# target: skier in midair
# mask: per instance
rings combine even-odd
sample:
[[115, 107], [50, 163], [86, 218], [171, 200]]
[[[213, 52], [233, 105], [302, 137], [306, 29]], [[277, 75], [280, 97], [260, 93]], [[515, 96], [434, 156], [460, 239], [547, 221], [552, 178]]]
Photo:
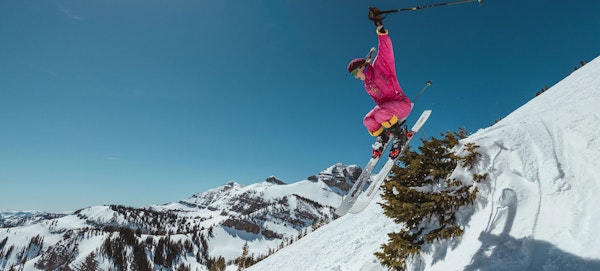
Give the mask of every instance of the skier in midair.
[[399, 84], [396, 74], [393, 47], [387, 31], [383, 26], [381, 12], [377, 7], [369, 7], [369, 19], [373, 21], [377, 29], [376, 32], [378, 36], [378, 51], [373, 63], [368, 63], [365, 58], [358, 58], [351, 61], [348, 65], [348, 71], [356, 78], [364, 82], [365, 89], [377, 105], [364, 117], [363, 121], [368, 131], [373, 136], [378, 138], [373, 146], [372, 156], [377, 157], [381, 155], [384, 150], [383, 148], [389, 139], [389, 134], [393, 134], [395, 139], [390, 150], [389, 156], [393, 158], [399, 155], [400, 149], [406, 140], [406, 127], [402, 125], [412, 109], [412, 105], [409, 98], [405, 95]]

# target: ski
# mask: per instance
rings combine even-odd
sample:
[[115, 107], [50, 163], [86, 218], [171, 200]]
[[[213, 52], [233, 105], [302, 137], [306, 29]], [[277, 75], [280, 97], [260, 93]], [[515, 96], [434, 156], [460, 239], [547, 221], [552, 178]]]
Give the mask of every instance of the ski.
[[[364, 187], [367, 182], [370, 178], [372, 172], [377, 165], [382, 155], [371, 158], [356, 181], [353, 186], [349, 191], [347, 195], [343, 198], [342, 203], [336, 208], [335, 213], [340, 216], [345, 215], [348, 211], [354, 204], [360, 193], [364, 192]], [[390, 138], [384, 146], [384, 151], [393, 139], [393, 136], [390, 136]]]
[[[383, 182], [387, 177], [390, 171], [395, 164], [395, 163], [400, 156], [408, 146], [411, 141], [417, 133], [423, 126], [428, 119], [431, 113], [431, 110], [425, 110], [421, 115], [417, 121], [410, 130], [410, 135], [404, 144], [401, 149], [401, 154], [394, 158], [389, 157], [387, 161], [382, 168], [377, 174], [370, 176], [373, 180], [365, 192], [360, 194], [352, 200], [352, 205], [345, 211], [354, 214], [358, 213], [364, 210], [370, 203], [377, 193], [376, 193]], [[391, 140], [387, 142], [391, 142]]]

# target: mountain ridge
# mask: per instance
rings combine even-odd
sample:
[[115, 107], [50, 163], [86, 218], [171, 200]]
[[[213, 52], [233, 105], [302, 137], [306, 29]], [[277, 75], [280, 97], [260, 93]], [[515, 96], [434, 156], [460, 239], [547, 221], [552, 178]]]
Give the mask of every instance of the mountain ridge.
[[[191, 196], [185, 199], [161, 205], [151, 205], [140, 208], [117, 205], [91, 206], [69, 213], [57, 215], [41, 212], [6, 212], [0, 215], [0, 270], [7, 270], [22, 263], [25, 270], [72, 268], [80, 264], [93, 252], [99, 265], [106, 269], [126, 265], [110, 252], [115, 244], [123, 241], [135, 250], [144, 250], [150, 256], [146, 261], [150, 265], [172, 268], [184, 266], [201, 270], [206, 269], [222, 256], [228, 263], [240, 256], [244, 244], [251, 240], [250, 252], [258, 259], [265, 257], [313, 230], [316, 226], [328, 223], [334, 219], [333, 208], [338, 204], [345, 193], [344, 188], [351, 186], [361, 172], [358, 166], [338, 163], [305, 180], [288, 184], [272, 176], [261, 182], [243, 186], [232, 180], [223, 185]], [[167, 250], [174, 255], [172, 261], [162, 261], [161, 251]], [[130, 264], [138, 261], [145, 266], [145, 262], [131, 255], [130, 260], [124, 260]], [[55, 259], [65, 259], [61, 263]]]

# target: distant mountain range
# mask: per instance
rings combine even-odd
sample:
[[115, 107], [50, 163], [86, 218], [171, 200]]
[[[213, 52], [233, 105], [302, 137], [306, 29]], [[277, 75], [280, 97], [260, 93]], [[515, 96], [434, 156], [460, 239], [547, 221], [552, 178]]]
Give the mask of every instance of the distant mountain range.
[[80, 269], [84, 266], [92, 265], [104, 270], [138, 270], [163, 268], [172, 269], [206, 270], [220, 261], [230, 265], [247, 250], [245, 257], [250, 261], [257, 261], [292, 243], [320, 226], [335, 219], [333, 211], [361, 173], [360, 167], [336, 164], [319, 173], [299, 182], [288, 184], [274, 177], [267, 178], [264, 182], [243, 186], [233, 181], [219, 187], [196, 194], [187, 199], [162, 205], [153, 205], [142, 208], [113, 205], [87, 207], [68, 214], [56, 214], [40, 212], [5, 211], [0, 213], [0, 270], [57, 270]]
[[33, 223], [42, 220], [59, 218], [68, 214], [51, 213], [36, 211], [19, 211], [7, 210], [0, 212], [0, 228], [7, 228], [21, 226], [29, 223]]

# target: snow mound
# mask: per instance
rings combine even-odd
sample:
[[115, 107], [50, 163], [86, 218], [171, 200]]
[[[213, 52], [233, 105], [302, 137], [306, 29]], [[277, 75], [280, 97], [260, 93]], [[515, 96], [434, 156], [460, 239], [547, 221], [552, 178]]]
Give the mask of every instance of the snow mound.
[[[459, 241], [439, 243], [427, 247], [421, 261], [412, 263], [415, 270], [600, 270], [600, 233], [596, 224], [600, 221], [600, 196], [600, 114], [600, 58], [596, 58], [542, 94], [516, 110], [493, 126], [479, 131], [463, 141], [477, 144], [484, 158], [472, 172], [454, 172], [463, 175], [489, 173], [490, 178], [479, 186], [480, 191], [474, 214], [469, 217], [464, 236]], [[248, 269], [249, 271], [262, 270], [385, 270], [373, 255], [387, 239], [387, 233], [396, 231], [400, 227], [383, 215], [382, 209], [373, 202], [365, 211], [356, 215], [347, 215], [332, 222]]]

